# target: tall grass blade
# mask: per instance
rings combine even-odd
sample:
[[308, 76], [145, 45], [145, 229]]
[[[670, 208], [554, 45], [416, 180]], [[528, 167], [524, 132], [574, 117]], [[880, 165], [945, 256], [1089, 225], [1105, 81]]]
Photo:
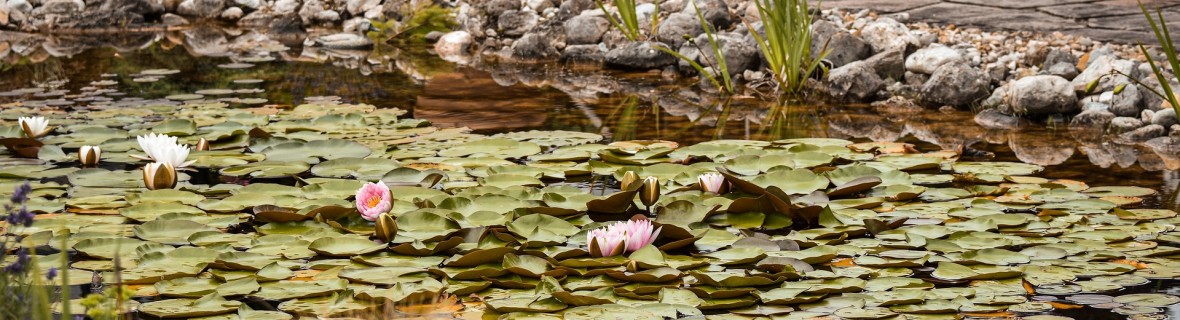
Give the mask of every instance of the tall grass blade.
[[[1162, 11], [1157, 9], [1157, 16], [1159, 20], [1158, 24], [1145, 5], [1140, 2], [1138, 3], [1145, 16], [1171, 67], [1173, 72], [1180, 70], [1180, 61], [1173, 43], [1165, 20], [1162, 15]], [[1171, 105], [1176, 114], [1180, 115], [1180, 103], [1175, 95], [1174, 91], [1171, 87], [1171, 82], [1166, 72], [1155, 63], [1154, 59], [1144, 45], [1140, 42], [1139, 47], [1144, 55], [1163, 91], [1162, 97]], [[1160, 93], [1150, 90], [1158, 95]]]
[[753, 27], [749, 22], [745, 22], [758, 44], [760, 51], [767, 60], [772, 78], [779, 84], [779, 89], [792, 94], [800, 92], [806, 79], [822, 66], [821, 61], [828, 53], [826, 45], [817, 56], [812, 56], [810, 51], [811, 39], [811, 23], [812, 17], [806, 0], [753, 0], [763, 24], [765, 36], [753, 31]]
[[619, 30], [629, 41], [640, 41], [642, 33], [640, 29], [636, 9], [635, 0], [613, 0], [613, 4], [616, 8], [618, 12], [618, 19], [608, 11], [602, 1], [595, 1], [600, 9], [606, 16], [612, 26]]

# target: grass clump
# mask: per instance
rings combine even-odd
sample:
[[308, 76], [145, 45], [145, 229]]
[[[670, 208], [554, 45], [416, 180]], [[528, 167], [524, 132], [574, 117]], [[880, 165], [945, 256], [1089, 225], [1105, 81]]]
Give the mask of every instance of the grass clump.
[[[629, 41], [639, 41], [643, 40], [643, 32], [639, 24], [636, 1], [634, 0], [612, 0], [612, 3], [616, 8], [618, 12], [618, 17], [616, 17], [609, 12], [602, 1], [595, 1], [613, 27], [619, 30]], [[657, 11], [652, 16], [652, 26], [651, 30], [655, 30], [658, 19], [658, 1], [655, 3]]]
[[[1150, 25], [1155, 36], [1161, 47], [1173, 72], [1180, 69], [1180, 60], [1171, 38], [1168, 28], [1160, 10], [1156, 9], [1157, 22], [1145, 5], [1139, 2], [1139, 5]], [[1140, 43], [1138, 45], [1141, 51], [1144, 55], [1163, 91], [1162, 93], [1158, 92], [1149, 86], [1144, 86], [1154, 93], [1164, 98], [1171, 106], [1176, 113], [1180, 116], [1180, 105], [1170, 83], [1170, 79], [1167, 74], [1154, 60], [1144, 44]]]
[[[735, 92], [726, 61], [723, 52], [723, 48], [716, 39], [716, 32], [704, 17], [695, 2], [690, 2], [694, 7], [703, 30], [708, 39], [713, 59], [716, 59], [711, 64], [713, 66], [707, 69], [695, 60], [679, 53], [672, 49], [661, 47], [655, 47], [686, 62], [693, 68], [705, 79], [711, 82], [715, 87], [720, 88], [725, 94], [732, 94]], [[698, 51], [701, 51], [700, 47], [694, 39], [689, 39], [689, 43], [697, 46]], [[700, 56], [708, 62], [708, 56], [701, 52]], [[722, 79], [717, 79], [719, 74]]]
[[810, 50], [812, 17], [806, 0], [752, 0], [758, 10], [765, 32], [765, 36], [755, 32], [751, 24], [746, 23], [756, 40], [761, 51], [769, 66], [771, 74], [780, 90], [793, 94], [800, 92], [806, 79], [822, 66], [821, 61], [827, 54], [826, 43], [818, 56], [812, 56]]

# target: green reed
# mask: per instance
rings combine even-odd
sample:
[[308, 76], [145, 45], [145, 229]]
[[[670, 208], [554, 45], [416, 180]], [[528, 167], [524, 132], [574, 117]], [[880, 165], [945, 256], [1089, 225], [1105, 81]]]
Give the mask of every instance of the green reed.
[[807, 78], [822, 66], [821, 61], [827, 54], [826, 44], [818, 55], [813, 57], [810, 51], [812, 18], [806, 0], [753, 0], [758, 10], [765, 32], [765, 36], [755, 32], [750, 24], [746, 23], [757, 42], [762, 53], [768, 64], [774, 80], [778, 83], [779, 89], [791, 94], [800, 93]]
[[[1162, 15], [1162, 11], [1157, 8], [1156, 13], [1158, 18], [1158, 22], [1154, 19], [1145, 5], [1139, 2], [1140, 7], [1148, 21], [1164, 53], [1173, 73], [1180, 69], [1180, 59], [1178, 56], [1165, 21]], [[1157, 65], [1154, 59], [1143, 44], [1138, 44], [1161, 87], [1164, 93], [1157, 92], [1152, 88], [1145, 86], [1154, 93], [1164, 98], [1171, 106], [1176, 113], [1180, 115], [1180, 105], [1170, 84], [1170, 80], [1165, 71]]]

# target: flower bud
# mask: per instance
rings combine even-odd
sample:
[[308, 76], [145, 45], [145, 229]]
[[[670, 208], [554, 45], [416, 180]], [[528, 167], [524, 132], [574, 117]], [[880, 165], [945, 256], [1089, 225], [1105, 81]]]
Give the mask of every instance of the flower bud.
[[658, 178], [654, 177], [647, 177], [643, 182], [642, 188], [640, 191], [639, 196], [641, 201], [645, 206], [650, 207], [656, 203], [660, 196], [660, 188]]
[[200, 138], [198, 142], [196, 144], [194, 149], [197, 151], [209, 151], [210, 149], [210, 145], [208, 141], [204, 138]]
[[639, 181], [639, 177], [636, 173], [632, 171], [627, 171], [623, 176], [620, 181], [620, 190], [630, 190], [635, 183]]
[[381, 213], [376, 221], [375, 230], [375, 234], [377, 238], [385, 242], [391, 242], [396, 235], [397, 227], [395, 219], [387, 213]]
[[96, 146], [83, 146], [79, 149], [78, 154], [79, 162], [85, 167], [95, 166], [99, 163], [101, 156], [101, 151], [100, 147]]
[[150, 190], [165, 189], [170, 189], [175, 187], [177, 183], [177, 173], [175, 168], [172, 164], [164, 162], [156, 162], [147, 164], [143, 168], [144, 185]]

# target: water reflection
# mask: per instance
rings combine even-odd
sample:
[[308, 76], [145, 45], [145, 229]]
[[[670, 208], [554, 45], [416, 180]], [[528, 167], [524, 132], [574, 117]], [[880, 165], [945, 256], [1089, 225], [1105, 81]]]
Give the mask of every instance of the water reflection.
[[[0, 33], [0, 91], [7, 91], [5, 101], [26, 100], [28, 105], [76, 105], [127, 100], [126, 96], [154, 98], [212, 88], [259, 88], [264, 92], [236, 96], [265, 98], [269, 104], [292, 105], [317, 96], [337, 96], [344, 101], [408, 109], [414, 117], [430, 120], [440, 126], [467, 127], [486, 133], [512, 130], [551, 129], [597, 132], [616, 140], [659, 139], [690, 143], [716, 139], [755, 139], [770, 140], [803, 137], [843, 138], [864, 141], [897, 141], [913, 143], [926, 150], [972, 148], [995, 153], [998, 160], [1020, 161], [1049, 166], [1048, 177], [1081, 179], [1095, 185], [1142, 185], [1166, 191], [1165, 202], [1177, 207], [1176, 190], [1179, 183], [1180, 151], [1167, 146], [1126, 145], [1100, 133], [1071, 131], [1067, 128], [1026, 128], [1016, 131], [993, 129], [977, 125], [969, 111], [932, 111], [899, 102], [867, 105], [807, 105], [771, 103], [749, 97], [723, 98], [654, 73], [621, 73], [577, 66], [500, 64], [472, 56], [470, 66], [458, 66], [431, 55], [426, 48], [379, 47], [372, 51], [344, 50], [304, 47], [299, 36], [264, 34], [248, 30], [198, 28], [186, 30], [105, 37], [50, 37], [13, 33]], [[107, 73], [119, 74], [116, 91], [81, 99], [74, 95]], [[137, 83], [127, 76], [148, 69], [174, 69], [182, 72], [157, 82]], [[10, 91], [31, 86], [46, 88], [46, 92], [15, 94]], [[247, 87], [233, 80], [260, 79], [263, 83]], [[221, 68], [228, 63], [249, 63], [253, 68]], [[56, 88], [70, 91], [50, 94]]]

